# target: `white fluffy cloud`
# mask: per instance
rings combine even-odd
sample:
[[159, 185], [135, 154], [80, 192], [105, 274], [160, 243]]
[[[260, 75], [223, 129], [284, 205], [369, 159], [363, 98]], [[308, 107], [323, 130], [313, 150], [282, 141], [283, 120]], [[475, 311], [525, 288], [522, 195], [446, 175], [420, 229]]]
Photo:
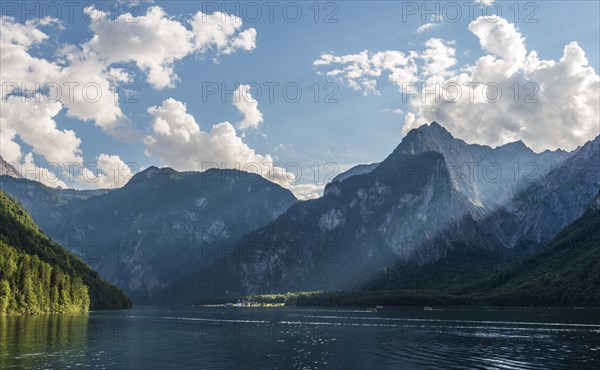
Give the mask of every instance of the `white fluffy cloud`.
[[31, 146], [34, 153], [43, 156], [47, 161], [61, 164], [74, 162], [78, 164], [82, 162], [81, 152], [79, 148], [81, 141], [72, 130], [61, 130], [57, 128], [57, 124], [54, 118], [61, 110], [62, 106], [60, 102], [47, 102], [42, 99], [37, 103], [35, 97], [26, 98], [15, 96], [9, 96], [4, 103], [0, 111], [1, 145], [2, 152], [0, 154], [7, 161], [16, 163], [20, 161], [22, 156], [21, 148], [14, 140], [17, 135], [25, 143]]
[[[423, 52], [408, 52], [406, 57], [417, 66], [412, 76], [402, 79], [388, 79], [398, 85], [418, 78], [430, 90], [438, 83], [439, 91], [436, 97], [417, 93], [409, 98], [409, 110], [406, 114], [403, 133], [434, 120], [441, 123], [456, 136], [468, 141], [495, 146], [521, 139], [534, 150], [557, 149], [571, 150], [599, 135], [600, 77], [589, 64], [581, 47], [575, 42], [566, 45], [560, 61], [540, 60], [536, 51], [527, 51], [525, 39], [514, 25], [499, 17], [490, 18], [480, 17], [470, 23], [469, 29], [479, 40], [484, 53], [474, 64], [457, 68], [455, 43], [433, 38], [427, 41]], [[356, 83], [354, 87], [366, 93], [370, 92], [368, 86], [359, 86], [363, 79], [370, 79], [369, 85], [375, 87], [383, 69], [373, 68], [372, 55], [378, 55], [365, 51], [357, 55], [337, 56], [323, 54], [314, 64], [320, 66], [336, 66], [326, 74]], [[460, 96], [456, 90], [453, 86], [460, 86]], [[498, 88], [502, 95], [496, 96]]]
[[128, 13], [111, 20], [109, 15], [90, 6], [85, 9], [95, 21], [90, 26], [95, 36], [82, 46], [85, 51], [95, 53], [109, 64], [124, 62], [133, 62], [146, 73], [148, 81], [156, 90], [174, 86], [178, 79], [174, 69], [174, 63], [195, 52], [203, 53], [214, 48], [217, 53], [230, 54], [239, 49], [249, 51], [256, 47], [256, 30], [252, 28], [241, 31], [242, 23], [240, 18], [233, 15], [217, 12], [210, 15], [198, 12], [188, 21], [191, 31], [186, 25], [171, 17], [159, 6], [148, 7], [145, 15], [137, 16]]
[[[62, 130], [54, 119], [64, 108], [67, 116], [86, 121], [92, 121], [106, 132], [115, 136], [119, 135], [119, 123], [123, 123], [126, 119], [119, 105], [118, 84], [132, 81], [130, 76], [123, 68], [115, 67], [117, 63], [134, 63], [146, 73], [148, 82], [157, 89], [174, 86], [178, 78], [174, 69], [175, 62], [191, 54], [214, 50], [217, 54], [230, 54], [238, 50], [251, 51], [256, 47], [256, 29], [242, 29], [241, 18], [221, 13], [206, 15], [199, 12], [183, 23], [167, 15], [159, 6], [148, 7], [146, 14], [138, 17], [124, 13], [112, 21], [108, 13], [98, 10], [92, 5], [83, 10], [94, 21], [89, 23], [93, 37], [80, 45], [63, 45], [52, 59], [36, 58], [30, 50], [50, 38], [40, 27], [54, 24], [61, 28], [59, 20], [48, 18], [20, 23], [9, 17], [2, 17], [0, 21], [0, 73], [3, 86], [0, 133], [0, 154], [14, 164], [28, 164], [36, 170], [33, 154], [39, 155], [49, 162], [82, 164], [81, 141], [72, 130]], [[122, 182], [110, 178], [106, 169], [107, 162], [123, 164], [120, 158], [103, 154], [97, 158], [97, 172], [82, 168], [87, 177], [76, 180], [103, 187], [121, 186]], [[237, 107], [244, 116], [239, 128], [257, 127], [263, 119], [254, 102], [243, 102]], [[18, 140], [32, 147], [32, 153], [23, 153]], [[54, 182], [54, 185], [65, 186], [64, 182]]]
[[61, 101], [67, 110], [67, 115], [74, 118], [85, 121], [93, 121], [106, 132], [112, 134], [117, 123], [125, 117], [118, 103], [119, 98], [116, 88], [117, 84], [130, 81], [130, 76], [123, 69], [109, 67], [94, 54], [83, 52], [74, 47], [67, 47], [62, 53], [68, 61], [68, 65], [62, 69], [59, 81], [62, 91]]
[[146, 155], [160, 159], [169, 166], [179, 171], [202, 171], [213, 167], [238, 169], [258, 174], [293, 191], [299, 198], [313, 197], [318, 194], [318, 186], [295, 184], [295, 175], [277, 166], [272, 156], [258, 154], [244, 142], [241, 137], [237, 135], [235, 128], [228, 122], [219, 123], [212, 126], [210, 131], [203, 131], [192, 116], [187, 111], [186, 105], [180, 101], [170, 98], [163, 101], [161, 106], [155, 106], [147, 109], [154, 119], [152, 125], [152, 134], [145, 138]]
[[362, 91], [363, 95], [374, 94], [379, 94], [377, 87], [377, 78], [381, 77], [384, 72], [388, 75], [388, 79], [393, 82], [398, 81], [412, 82], [416, 80], [417, 67], [415, 63], [416, 53], [413, 52], [406, 54], [400, 51], [385, 51], [373, 53], [366, 50], [357, 54], [338, 56], [328, 53], [323, 53], [318, 60], [313, 61], [313, 65], [318, 66], [330, 66], [334, 65], [337, 67], [325, 73], [328, 76], [338, 78], [345, 82], [353, 89], [357, 91]]
[[455, 56], [456, 52], [454, 48], [450, 46], [455, 42], [444, 42], [444, 40], [433, 38], [426, 41], [425, 45], [426, 49], [420, 56], [424, 63], [422, 70], [425, 75], [432, 75], [444, 77], [452, 73], [449, 69], [457, 63]]
[[242, 25], [242, 20], [238, 17], [232, 14], [217, 12], [210, 14], [199, 12], [188, 22], [192, 25], [194, 35], [194, 41], [196, 49], [202, 52], [214, 47], [219, 53], [230, 54], [239, 49], [250, 51], [256, 48], [256, 31], [253, 27], [240, 32]]
[[28, 91], [47, 86], [51, 88], [46, 100], [60, 101], [70, 117], [93, 121], [108, 133], [114, 133], [115, 125], [125, 117], [118, 103], [119, 99], [116, 90], [117, 84], [132, 81], [125, 69], [114, 67], [115, 63], [133, 62], [146, 73], [148, 82], [157, 89], [173, 86], [178, 78], [174, 70], [174, 62], [195, 52], [202, 53], [214, 48], [217, 53], [230, 54], [237, 50], [251, 51], [256, 47], [256, 32], [253, 28], [242, 30], [242, 20], [235, 16], [222, 13], [208, 15], [198, 12], [188, 21], [189, 26], [170, 17], [158, 6], [149, 7], [145, 15], [137, 17], [130, 14], [122, 14], [112, 21], [107, 13], [88, 5], [84, 10], [91, 19], [90, 28], [94, 33], [92, 38], [80, 46], [66, 45], [59, 50], [56, 60], [48, 60], [32, 56], [29, 49], [48, 40], [49, 36], [39, 28], [59, 21], [49, 18], [38, 21], [16, 22], [14, 18], [2, 17], [0, 22], [1, 70], [3, 88], [2, 99], [23, 85]]
[[123, 14], [112, 21], [107, 14], [90, 7], [85, 8], [90, 14], [96, 10], [95, 16], [89, 15], [96, 20], [89, 25], [95, 35], [82, 48], [87, 52], [95, 53], [108, 64], [123, 62], [133, 62], [146, 73], [148, 82], [156, 88], [172, 87], [177, 79], [173, 66], [174, 62], [190, 54], [194, 49], [193, 38], [194, 34], [178, 21], [168, 17], [162, 8], [155, 6], [148, 8], [146, 14], [138, 17], [128, 14]]
[[240, 85], [234, 93], [233, 104], [243, 116], [243, 120], [238, 125], [238, 129], [243, 130], [250, 128], [257, 128], [263, 121], [263, 116], [258, 107], [258, 101], [252, 97], [249, 85]]
[[[489, 54], [483, 56], [461, 73], [440, 82], [443, 87], [453, 82], [464, 87], [463, 97], [456, 102], [442, 100], [436, 103], [434, 99], [411, 99], [412, 112], [406, 116], [404, 132], [434, 120], [443, 123], [452, 133], [465, 140], [494, 146], [521, 139], [535, 151], [562, 149], [571, 150], [599, 135], [600, 76], [588, 64], [584, 51], [574, 41], [564, 48], [563, 56], [558, 62], [550, 60], [540, 60], [534, 50], [528, 56], [521, 34], [504, 20], [492, 24], [480, 18], [471, 23], [469, 27], [480, 39], [481, 45]], [[484, 99], [485, 86], [481, 84], [473, 89], [474, 100], [468, 99], [468, 84], [477, 83], [496, 83], [504, 95], [497, 101]], [[515, 87], [519, 94], [515, 96]]]
[[502, 18], [496, 17], [492, 19], [488, 17], [479, 17], [469, 24], [469, 30], [475, 34], [479, 39], [481, 47], [486, 51], [489, 52], [488, 56], [496, 57], [491, 64], [494, 69], [501, 69], [508, 76], [513, 74], [523, 67], [527, 52], [523, 38], [514, 25]]
[[416, 31], [418, 32], [416, 33], [421, 33], [426, 32], [426, 31], [431, 29], [437, 25], [434, 23], [425, 23], [418, 27]]
[[96, 159], [96, 163], [86, 165], [82, 170], [82, 175], [78, 179], [79, 183], [89, 187], [109, 189], [118, 188], [126, 184], [134, 174], [134, 170], [117, 155], [110, 155], [102, 153]]
[[378, 79], [386, 74], [389, 81], [400, 87], [404, 84], [417, 82], [421, 78], [427, 78], [433, 75], [441, 77], [451, 74], [448, 69], [456, 64], [454, 42], [433, 38], [425, 43], [425, 50], [421, 52], [411, 51], [407, 53], [391, 50], [373, 53], [366, 50], [358, 54], [339, 56], [327, 53], [322, 54], [320, 58], [312, 63], [316, 66], [335, 66], [324, 74], [330, 77], [334, 77], [346, 83], [354, 90], [361, 91], [365, 96], [371, 94], [380, 95], [377, 87]]
[[[69, 116], [84, 120], [92, 120], [105, 129], [109, 129], [123, 114], [109, 92], [113, 81], [127, 77], [117, 69], [108, 69], [88, 56], [84, 58], [76, 47], [67, 47], [61, 52], [64, 57], [69, 50], [68, 65], [62, 65], [68, 61], [50, 61], [30, 55], [30, 49], [47, 40], [49, 36], [41, 31], [40, 27], [58, 23], [52, 19], [44, 19], [40, 21], [31, 21], [21, 24], [9, 17], [3, 17], [0, 21], [0, 71], [2, 87], [1, 134], [1, 155], [14, 163], [19, 163], [24, 160], [20, 145], [15, 141], [17, 137], [32, 147], [34, 153], [43, 157], [46, 161], [60, 163], [81, 162], [80, 140], [72, 130], [60, 130], [55, 118], [64, 107]], [[44, 87], [49, 90], [44, 92]]]
[[46, 186], [55, 188], [57, 187], [68, 188], [67, 184], [63, 181], [64, 173], [60, 166], [40, 166], [35, 161], [32, 153], [27, 153], [24, 157], [22, 163], [18, 164], [15, 166], [22, 176], [28, 179], [40, 182]]

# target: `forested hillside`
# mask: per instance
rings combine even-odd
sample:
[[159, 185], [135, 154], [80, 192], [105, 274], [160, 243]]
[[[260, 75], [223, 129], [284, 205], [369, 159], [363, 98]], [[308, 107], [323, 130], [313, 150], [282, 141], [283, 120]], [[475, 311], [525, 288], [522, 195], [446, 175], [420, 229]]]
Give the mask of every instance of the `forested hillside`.
[[462, 293], [473, 291], [480, 292], [474, 296], [499, 305], [552, 306], [600, 306], [600, 195], [582, 217], [566, 227], [546, 246], [531, 256], [475, 284]]
[[0, 191], [0, 306], [2, 314], [27, 314], [61, 312], [69, 312], [94, 309], [128, 308], [132, 303], [122, 290], [102, 280], [97, 273], [77, 257], [46, 237], [20, 205]]
[[66, 313], [87, 311], [90, 305], [90, 301], [87, 287], [79, 277], [74, 277], [67, 274], [59, 268], [42, 261], [38, 256], [22, 253], [0, 240], [0, 314], [25, 314]]

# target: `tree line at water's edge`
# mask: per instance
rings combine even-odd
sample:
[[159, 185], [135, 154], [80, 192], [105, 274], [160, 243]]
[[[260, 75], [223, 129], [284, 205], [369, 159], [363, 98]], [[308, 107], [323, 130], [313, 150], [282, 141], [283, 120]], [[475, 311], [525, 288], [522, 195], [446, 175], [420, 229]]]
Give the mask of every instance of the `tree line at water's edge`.
[[131, 301], [123, 291], [105, 281], [83, 261], [47, 237], [37, 226], [26, 211], [15, 201], [0, 191], [0, 314], [32, 314], [81, 312], [90, 309], [114, 309], [131, 307]]
[[[357, 291], [301, 292], [240, 297], [245, 300], [260, 303], [284, 303], [288, 305], [464, 305], [468, 304], [510, 306], [600, 306], [600, 212], [597, 199], [593, 206], [537, 252], [505, 267], [493, 267], [496, 262], [511, 259], [501, 255], [484, 255], [465, 246], [457, 249], [456, 256], [450, 255], [433, 265], [410, 269], [401, 264], [392, 265], [380, 271], [370, 284]], [[105, 281], [83, 261], [46, 237], [20, 205], [0, 191], [0, 314], [28, 314], [76, 312], [94, 309], [127, 308], [132, 303], [123, 291]], [[192, 303], [224, 303], [233, 301], [231, 296], [223, 299], [213, 298]]]

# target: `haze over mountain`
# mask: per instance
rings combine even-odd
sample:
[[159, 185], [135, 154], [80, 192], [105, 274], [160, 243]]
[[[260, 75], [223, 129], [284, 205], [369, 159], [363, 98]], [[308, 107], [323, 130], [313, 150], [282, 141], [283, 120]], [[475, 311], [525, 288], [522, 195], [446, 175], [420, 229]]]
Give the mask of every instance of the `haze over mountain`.
[[496, 304], [550, 306], [554, 305], [571, 306], [600, 306], [600, 192], [582, 216], [562, 230], [545, 246], [529, 257], [464, 289], [462, 293], [472, 293], [489, 298]]
[[436, 122], [410, 131], [394, 152], [409, 154], [415, 154], [431, 151], [437, 152], [443, 155], [452, 178], [453, 185], [457, 190], [466, 195], [470, 202], [488, 211], [492, 211], [508, 202], [518, 193], [532, 184], [541, 180], [553, 168], [569, 157], [569, 153], [561, 150], [536, 153], [526, 146], [522, 141], [518, 141], [494, 148], [488, 146], [475, 144], [467, 144], [462, 140], [454, 138], [451, 133]]
[[[215, 262], [206, 269], [186, 278], [188, 288], [178, 294], [178, 299], [189, 293], [189, 286], [194, 285], [195, 297], [237, 295], [307, 290], [358, 289], [382, 267], [403, 261], [416, 266], [428, 264], [470, 251], [492, 262], [506, 261], [506, 255], [526, 252], [541, 245], [582, 214], [600, 188], [598, 164], [599, 138], [571, 153], [560, 151], [535, 153], [519, 142], [495, 148], [467, 144], [455, 138], [436, 123], [411, 131], [389, 157], [371, 171], [327, 184], [323, 198], [297, 204], [272, 223], [242, 238], [232, 255]], [[551, 198], [519, 203], [527, 193], [557, 192]], [[498, 173], [492, 178], [490, 173], [473, 170], [471, 178], [461, 170], [465, 163], [473, 168], [496, 169]], [[544, 209], [555, 209], [562, 205], [560, 218]], [[565, 186], [574, 176], [578, 186]], [[522, 172], [516, 170], [530, 167], [536, 171]], [[211, 276], [223, 276], [215, 281]], [[516, 202], [523, 208], [513, 207]]]
[[370, 164], [362, 164], [355, 166], [344, 172], [339, 174], [333, 178], [331, 182], [339, 182], [343, 181], [349, 177], [363, 174], [371, 172], [374, 169], [380, 164], [378, 163], [372, 163]]
[[233, 242], [243, 235], [272, 221], [296, 201], [291, 192], [257, 175], [234, 170], [209, 170], [205, 172], [177, 172], [171, 169], [151, 167], [137, 174], [122, 188], [109, 191], [81, 191], [52, 189], [30, 180], [0, 177], [0, 187], [23, 202], [46, 233], [62, 243], [89, 263], [106, 279], [122, 287], [137, 301], [145, 300], [180, 276], [195, 270], [207, 263], [226, 254]]
[[[581, 216], [600, 189], [600, 137], [569, 153], [562, 151], [535, 153], [520, 141], [495, 148], [464, 143], [435, 122], [410, 131], [394, 151], [383, 162], [356, 167], [339, 176], [326, 186], [323, 198], [298, 203], [291, 193], [259, 176], [233, 170], [210, 170], [203, 173], [180, 173], [170, 169], [150, 168], [136, 175], [122, 189], [89, 191], [51, 189], [29, 180], [0, 176], [0, 186], [23, 203], [45, 231], [81, 256], [110, 281], [120, 285], [139, 302], [187, 302], [200, 297], [231, 296], [299, 290], [324, 290], [378, 288], [400, 284], [418, 286], [419, 275], [411, 272], [414, 266], [440, 266], [432, 281], [478, 278], [489, 269], [504, 264], [545, 244], [563, 228]], [[391, 274], [381, 275], [383, 267], [393, 267]]]

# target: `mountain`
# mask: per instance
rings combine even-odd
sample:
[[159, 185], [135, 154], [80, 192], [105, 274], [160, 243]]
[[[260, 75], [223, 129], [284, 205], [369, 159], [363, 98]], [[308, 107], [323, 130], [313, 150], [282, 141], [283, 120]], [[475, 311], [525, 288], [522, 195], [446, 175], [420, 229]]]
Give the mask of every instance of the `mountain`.
[[521, 141], [511, 143], [495, 148], [483, 145], [473, 144], [468, 144], [461, 140], [455, 138], [444, 128], [436, 122], [410, 131], [394, 152], [409, 154], [415, 154], [432, 151], [442, 154], [450, 171], [454, 187], [468, 198], [471, 203], [489, 212], [494, 211], [508, 202], [516, 195], [532, 184], [541, 180], [554, 168], [568, 158], [570, 154], [561, 150], [535, 153]]
[[[185, 280], [195, 294], [195, 298], [271, 293], [299, 290], [323, 290], [358, 289], [380, 268], [400, 260], [421, 264], [438, 260], [448, 253], [467, 244], [458, 240], [475, 242], [491, 254], [496, 254], [501, 245], [494, 237], [481, 231], [477, 222], [482, 216], [480, 210], [474, 208], [464, 195], [454, 189], [443, 156], [433, 152], [410, 155], [394, 152], [370, 173], [350, 177], [344, 181], [331, 183], [322, 198], [294, 205], [283, 215], [267, 226], [242, 238], [232, 253]], [[173, 297], [174, 301], [193, 298], [183, 292]]]
[[157, 299], [156, 294], [180, 276], [199, 269], [207, 263], [226, 254], [233, 243], [243, 235], [272, 221], [297, 201], [291, 192], [257, 175], [234, 170], [209, 170], [205, 172], [180, 172], [167, 168], [150, 167], [134, 176], [124, 187], [96, 195], [80, 192], [66, 194], [65, 190], [48, 189], [36, 183], [4, 177], [0, 181], [0, 186], [30, 208], [34, 218], [45, 232], [85, 260], [109, 281], [120, 286], [137, 302], [147, 302]]
[[565, 227], [583, 214], [594, 199], [600, 187], [600, 136], [579, 148], [568, 158], [562, 163], [547, 173], [542, 180], [535, 182], [514, 197], [487, 219], [488, 229], [502, 239], [503, 244], [510, 248], [522, 249], [529, 251], [547, 242]]
[[131, 306], [130, 300], [120, 289], [105, 282], [85, 263], [48, 238], [37, 226], [23, 208], [0, 190], [0, 274], [0, 313], [30, 314], [86, 311], [92, 309], [127, 308]]
[[61, 206], [66, 206], [74, 200], [84, 200], [94, 196], [105, 194], [111, 191], [110, 189], [82, 190], [55, 188], [47, 187], [39, 182], [23, 178], [16, 178], [9, 176], [0, 176], [0, 189], [2, 189], [20, 202], [43, 228], [47, 222], [47, 218], [57, 218], [62, 216], [58, 211]]
[[21, 178], [22, 177], [20, 173], [10, 164], [8, 163], [0, 156], [0, 176], [9, 176], [17, 178]]
[[362, 164], [355, 166], [344, 172], [339, 174], [333, 178], [331, 182], [340, 182], [352, 176], [360, 175], [365, 174], [370, 172], [377, 167], [380, 163], [373, 163], [369, 164]]
[[463, 290], [463, 293], [470, 293], [497, 304], [511, 305], [586, 306], [600, 306], [600, 193], [581, 217], [566, 227], [543, 248], [527, 258]]
[[487, 212], [485, 217], [478, 224], [484, 232], [495, 236], [505, 251], [495, 256], [483, 254], [477, 243], [469, 243], [459, 250], [446, 254], [444, 259], [416, 266], [405, 261], [399, 261], [381, 270], [364, 288], [371, 290], [396, 290], [408, 288], [428, 289], [451, 288], [459, 284], [475, 280], [485, 275], [486, 271], [498, 267], [496, 262], [509, 262], [511, 257], [516, 258], [533, 252], [547, 243], [572, 222], [580, 217], [589, 208], [589, 204], [595, 200], [600, 188], [600, 136], [576, 150], [563, 162], [548, 172], [541, 181], [536, 182], [526, 188], [493, 212]]
[[[591, 199], [590, 194], [598, 190], [595, 148], [598, 139], [570, 154], [562, 151], [535, 153], [520, 141], [495, 148], [467, 143], [454, 137], [436, 122], [410, 131], [392, 154], [371, 171], [327, 184], [323, 198], [297, 204], [272, 223], [243, 237], [231, 254], [213, 263], [203, 270], [184, 278], [187, 285], [193, 284], [194, 297], [172, 288], [174, 300], [273, 293], [303, 290], [356, 290], [376, 286], [383, 290], [389, 283], [389, 279], [380, 280], [383, 267], [393, 266], [394, 289], [403, 285], [415, 288], [422, 287], [423, 271], [429, 271], [431, 283], [445, 282], [449, 284], [481, 277], [492, 269], [514, 260], [518, 253], [530, 253], [519, 246], [529, 244], [531, 232], [539, 229], [543, 234], [532, 247], [539, 247], [581, 214]], [[523, 210], [515, 212], [509, 207], [513, 201], [536, 187], [549, 188], [558, 183], [572, 181], [568, 176], [577, 176], [581, 184], [575, 187], [560, 186], [559, 199], [569, 199], [570, 209], [559, 221], [550, 213], [547, 218], [530, 203], [528, 208], [538, 225], [551, 224], [556, 226], [546, 228], [524, 227], [530, 222], [523, 222], [523, 229], [504, 227], [522, 221]], [[589, 170], [585, 176], [578, 176], [581, 170]], [[464, 171], [467, 164], [474, 171]], [[493, 177], [490, 168], [497, 169]]]

